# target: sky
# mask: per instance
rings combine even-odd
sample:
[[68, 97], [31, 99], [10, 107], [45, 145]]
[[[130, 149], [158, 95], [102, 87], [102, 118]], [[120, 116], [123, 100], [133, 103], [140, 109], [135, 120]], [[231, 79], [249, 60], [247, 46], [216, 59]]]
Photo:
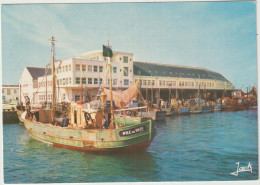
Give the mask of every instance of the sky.
[[25, 66], [36, 67], [45, 67], [50, 61], [50, 39], [53, 35], [57, 41], [56, 46], [56, 59], [63, 59], [80, 56], [85, 52], [102, 49], [102, 45], [107, 43], [108, 38], [114, 51], [122, 51], [134, 53], [134, 61], [140, 61], [179, 65], [201, 67], [209, 69], [220, 73], [238, 88], [244, 89], [257, 83], [256, 33], [256, 6], [254, 2], [163, 2], [159, 3], [108, 3], [86, 4], [47, 4], [3, 5], [1, 14], [2, 20], [2, 84], [17, 84]]

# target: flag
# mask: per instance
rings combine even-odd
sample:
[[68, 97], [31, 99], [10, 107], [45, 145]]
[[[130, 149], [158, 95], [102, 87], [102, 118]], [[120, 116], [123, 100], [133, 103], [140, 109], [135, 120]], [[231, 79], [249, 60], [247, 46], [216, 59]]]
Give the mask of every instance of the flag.
[[107, 48], [104, 44], [103, 46], [103, 55], [104, 57], [108, 57], [112, 58], [113, 54], [112, 50], [108, 47]]

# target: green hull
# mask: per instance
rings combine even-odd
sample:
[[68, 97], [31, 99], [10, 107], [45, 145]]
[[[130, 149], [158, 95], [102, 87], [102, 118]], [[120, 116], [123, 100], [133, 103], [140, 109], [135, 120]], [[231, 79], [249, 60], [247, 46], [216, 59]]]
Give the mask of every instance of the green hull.
[[25, 120], [25, 126], [26, 128], [33, 138], [51, 144], [55, 146], [63, 147], [72, 149], [92, 151], [111, 151], [118, 150], [135, 149], [139, 148], [143, 149], [147, 148], [153, 139], [155, 135], [155, 129], [153, 128], [153, 124], [151, 120], [146, 121], [142, 123], [122, 128], [116, 129], [84, 129], [68, 128], [56, 126], [49, 124], [45, 124], [28, 120]]
[[139, 124], [143, 122], [147, 121], [151, 118], [145, 117], [138, 117], [124, 116], [116, 115], [114, 116], [115, 122], [115, 123], [121, 126], [129, 126]]

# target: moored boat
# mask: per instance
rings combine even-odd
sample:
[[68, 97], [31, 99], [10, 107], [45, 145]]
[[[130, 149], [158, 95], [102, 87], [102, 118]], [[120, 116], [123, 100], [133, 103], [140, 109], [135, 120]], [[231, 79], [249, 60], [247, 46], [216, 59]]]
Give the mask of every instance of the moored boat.
[[191, 114], [195, 114], [202, 113], [202, 106], [194, 106], [190, 108], [190, 112]]
[[218, 105], [214, 105], [214, 111], [221, 111], [221, 109], [222, 105], [220, 104], [216, 104]]
[[214, 112], [214, 106], [202, 106], [202, 113], [205, 113]]
[[182, 107], [184, 108], [179, 108], [178, 110], [178, 114], [181, 115], [186, 115], [190, 113], [190, 108], [188, 107]]
[[174, 108], [162, 108], [161, 111], [165, 111], [166, 112], [166, 116], [170, 116], [174, 115]]

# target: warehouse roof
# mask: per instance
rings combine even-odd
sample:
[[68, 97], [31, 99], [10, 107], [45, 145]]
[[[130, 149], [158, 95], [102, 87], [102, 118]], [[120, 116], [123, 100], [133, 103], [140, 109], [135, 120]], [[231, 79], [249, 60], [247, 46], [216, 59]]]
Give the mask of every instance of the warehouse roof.
[[[39, 79], [37, 78], [45, 75], [45, 68], [33, 67], [26, 67], [34, 80]], [[51, 69], [48, 70], [48, 75], [52, 74], [51, 73]]]
[[139, 70], [141, 74], [141, 76], [150, 76], [165, 77], [186, 78], [194, 78], [219, 80], [229, 82], [226, 78], [219, 73], [203, 68], [199, 68], [183, 66], [176, 65], [158, 64], [154, 63], [140, 62], [134, 61], [133, 67], [134, 66], [133, 72], [134, 70], [134, 75], [139, 75]]

